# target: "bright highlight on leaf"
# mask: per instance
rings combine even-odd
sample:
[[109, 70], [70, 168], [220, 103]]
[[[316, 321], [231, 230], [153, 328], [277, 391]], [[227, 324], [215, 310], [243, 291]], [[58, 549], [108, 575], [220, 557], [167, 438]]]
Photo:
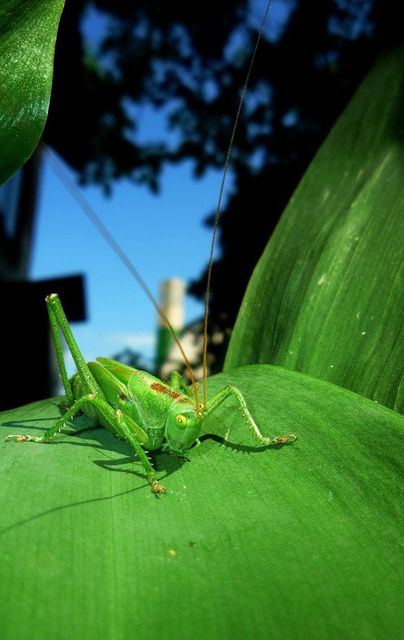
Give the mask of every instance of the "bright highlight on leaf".
[[243, 301], [226, 359], [226, 368], [252, 363], [273, 363], [339, 384], [399, 411], [404, 409], [403, 367], [404, 361], [404, 139], [404, 49], [382, 58], [366, 79], [322, 146], [295, 193], [254, 272]]
[[52, 83], [54, 50], [59, 19], [64, 4], [63, 0], [3, 0], [0, 4], [0, 93], [1, 99], [0, 122], [0, 147], [1, 151], [0, 174], [0, 184], [6, 181], [30, 156], [38, 143], [44, 127], [47, 116]]

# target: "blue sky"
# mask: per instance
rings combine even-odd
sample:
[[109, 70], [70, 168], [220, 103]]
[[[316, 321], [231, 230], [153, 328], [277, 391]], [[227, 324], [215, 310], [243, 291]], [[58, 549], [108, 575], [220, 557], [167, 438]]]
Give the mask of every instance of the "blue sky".
[[[54, 172], [45, 153], [30, 275], [33, 280], [80, 273], [84, 273], [88, 320], [84, 323], [73, 323], [73, 329], [84, 356], [88, 361], [100, 355], [111, 356], [128, 347], [142, 354], [147, 364], [153, 359], [157, 320], [156, 312], [145, 295], [86, 217], [67, 189]], [[161, 281], [171, 277], [179, 277], [188, 282], [199, 276], [207, 262], [210, 244], [210, 231], [203, 226], [203, 220], [208, 213], [215, 210], [221, 176], [221, 172], [211, 171], [202, 179], [194, 180], [190, 161], [179, 165], [166, 167], [162, 173], [160, 194], [154, 195], [146, 188], [124, 181], [115, 183], [111, 197], [105, 197], [99, 186], [81, 188], [86, 199], [127, 254], [157, 298]], [[164, 129], [164, 112], [159, 113], [146, 106], [136, 108], [136, 116], [139, 126], [136, 136], [137, 141], [158, 140], [170, 134]], [[91, 48], [96, 45], [105, 27], [103, 15], [90, 10], [82, 28]], [[189, 296], [186, 300], [185, 323], [203, 315], [202, 304]], [[66, 168], [74, 182], [76, 176]], [[71, 361], [70, 372], [75, 370]]]
[[[32, 265], [30, 275], [32, 280], [78, 273], [85, 273], [88, 322], [73, 324], [73, 330], [86, 359], [92, 359], [98, 355], [111, 356], [128, 346], [150, 359], [153, 354], [157, 317], [149, 301], [91, 224], [53, 170], [45, 154], [42, 174], [40, 198], [35, 232]], [[157, 298], [161, 281], [170, 277], [179, 277], [189, 281], [199, 275], [207, 262], [211, 232], [202, 225], [204, 216], [215, 207], [220, 179], [220, 172], [210, 172], [204, 179], [195, 181], [190, 163], [164, 170], [160, 196], [153, 195], [145, 188], [122, 181], [115, 186], [111, 197], [105, 198], [98, 187], [83, 188], [84, 195], [138, 269]], [[202, 305], [190, 296], [186, 302], [186, 323], [202, 314]]]
[[[84, 356], [88, 361], [99, 355], [111, 356], [128, 346], [141, 353], [149, 363], [153, 356], [157, 320], [155, 311], [149, 301], [93, 227], [53, 170], [45, 154], [30, 276], [33, 280], [81, 273], [85, 275], [88, 322], [74, 324], [73, 329]], [[106, 198], [99, 187], [86, 187], [82, 191], [89, 202], [133, 262], [152, 291], [157, 297], [161, 280], [177, 276], [188, 282], [200, 275], [207, 262], [210, 245], [210, 231], [202, 223], [207, 214], [215, 210], [222, 172], [210, 170], [203, 179], [194, 180], [191, 162], [164, 169], [161, 181], [161, 192], [157, 196], [150, 193], [147, 188], [134, 185], [127, 181], [116, 182], [111, 196]], [[135, 113], [140, 126], [138, 140], [160, 139], [162, 135], [168, 135], [164, 129], [162, 116], [146, 106]], [[96, 46], [106, 24], [103, 16], [90, 10], [83, 24], [83, 30], [91, 46]], [[274, 2], [266, 32], [275, 32], [281, 28], [285, 10], [283, 2]], [[189, 296], [186, 302], [185, 322], [201, 317], [203, 310], [201, 304]], [[252, 2], [252, 21], [261, 21], [265, 5], [263, 0]]]

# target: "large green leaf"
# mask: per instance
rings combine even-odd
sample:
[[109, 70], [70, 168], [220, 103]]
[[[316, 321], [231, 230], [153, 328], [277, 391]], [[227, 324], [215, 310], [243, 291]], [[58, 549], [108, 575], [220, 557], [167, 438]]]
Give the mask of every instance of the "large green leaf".
[[254, 272], [244, 299], [226, 358], [226, 368], [247, 364], [267, 362], [276, 364], [334, 382], [398, 410], [404, 407], [404, 397], [402, 380], [404, 357], [403, 321], [404, 215], [404, 154], [403, 147], [404, 125], [404, 49], [381, 60], [364, 82], [318, 153], [292, 199]]
[[34, 150], [42, 133], [47, 116], [52, 82], [54, 49], [59, 18], [64, 4], [63, 0], [2, 0], [0, 4], [0, 95], [1, 99], [0, 122], [0, 184], [7, 180], [29, 157]]
[[[156, 499], [141, 476], [141, 466], [131, 464], [129, 448], [104, 430], [88, 431], [49, 445], [0, 442], [0, 496], [1, 636], [3, 640], [83, 639], [226, 638], [373, 640], [401, 637], [404, 621], [401, 584], [402, 566], [399, 520], [402, 504], [399, 494], [402, 475], [402, 454], [398, 445], [403, 435], [403, 417], [359, 395], [299, 373], [264, 365], [243, 368], [210, 380], [211, 392], [231, 381], [243, 389], [254, 414], [266, 433], [297, 432], [298, 442], [279, 448], [248, 447], [240, 412], [230, 401], [211, 417], [206, 431], [223, 433], [230, 427], [229, 441], [245, 444], [237, 447], [221, 446], [219, 439], [206, 439], [189, 453], [190, 463], [161, 453], [156, 457], [157, 466], [169, 493]], [[1, 414], [0, 434], [24, 432], [39, 433], [59, 415], [55, 399]]]

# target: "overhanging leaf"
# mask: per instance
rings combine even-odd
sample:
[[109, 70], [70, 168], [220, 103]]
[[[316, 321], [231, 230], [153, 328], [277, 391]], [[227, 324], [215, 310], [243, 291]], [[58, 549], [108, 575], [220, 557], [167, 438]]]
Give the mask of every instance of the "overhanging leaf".
[[52, 82], [54, 49], [59, 18], [64, 4], [63, 0], [2, 0], [0, 7], [0, 92], [1, 100], [0, 123], [0, 184], [7, 180], [29, 157], [34, 150], [42, 133], [47, 116]]
[[[239, 637], [301, 639], [302, 633], [311, 640], [374, 640], [400, 637], [404, 622], [400, 584], [402, 569], [400, 535], [403, 417], [371, 401], [328, 383], [277, 367], [253, 366], [211, 379], [211, 393], [231, 382], [241, 387], [264, 433], [296, 432], [300, 440], [282, 448], [249, 447], [238, 409], [230, 401], [211, 417], [206, 430], [214, 432], [230, 429], [229, 440], [245, 446], [221, 446], [220, 438], [204, 440], [187, 454], [190, 462], [159, 453], [156, 461], [169, 493], [159, 499], [153, 496], [140, 473], [140, 465], [131, 465], [129, 448], [102, 429], [66, 437], [55, 445], [22, 444], [0, 440], [1, 514], [0, 548], [2, 621], [2, 636], [5, 640], [98, 638], [220, 638]], [[0, 434], [41, 431], [58, 417], [57, 403], [53, 399], [2, 414]]]
[[293, 197], [253, 274], [242, 305], [226, 358], [226, 369], [245, 364], [267, 362], [303, 372], [341, 385], [398, 410], [404, 407], [403, 378], [404, 348], [403, 324], [404, 212], [404, 156], [403, 145], [404, 123], [404, 49], [382, 59], [365, 81], [321, 148]]

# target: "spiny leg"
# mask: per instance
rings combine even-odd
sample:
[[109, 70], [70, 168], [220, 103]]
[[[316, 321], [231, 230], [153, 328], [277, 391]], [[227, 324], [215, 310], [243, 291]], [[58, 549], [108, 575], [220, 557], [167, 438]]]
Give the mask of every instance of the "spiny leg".
[[74, 398], [70, 382], [68, 377], [63, 353], [63, 349], [59, 334], [57, 322], [53, 309], [48, 301], [48, 296], [46, 299], [48, 315], [52, 338], [54, 346], [59, 369], [60, 374], [67, 399], [67, 402], [69, 406], [73, 404]]
[[[51, 441], [69, 420], [73, 417], [89, 402], [95, 403], [96, 399], [105, 401], [104, 395], [93, 377], [82, 355], [73, 335], [58, 295], [53, 293], [46, 297], [46, 301], [51, 331], [62, 381], [70, 408], [51, 428], [47, 430], [43, 436], [27, 436], [23, 435], [7, 436], [5, 440], [14, 440], [20, 442], [44, 442]], [[64, 359], [62, 342], [59, 333], [59, 328], [62, 333], [76, 365], [79, 376], [86, 393], [80, 399], [75, 400], [72, 388], [67, 373]], [[116, 434], [116, 430], [113, 426], [112, 431]]]
[[208, 403], [205, 412], [205, 416], [207, 417], [224, 401], [229, 397], [232, 396], [236, 397], [242, 411], [245, 420], [254, 438], [264, 445], [275, 445], [284, 444], [297, 440], [297, 435], [292, 434], [276, 436], [275, 438], [268, 437], [263, 435], [251, 414], [248, 408], [244, 397], [239, 389], [233, 385], [229, 385], [213, 396]]
[[63, 353], [63, 348], [59, 333], [60, 329], [75, 363], [81, 381], [87, 393], [92, 393], [105, 400], [102, 392], [91, 373], [74, 337], [64, 311], [58, 295], [54, 293], [46, 297], [46, 301], [52, 335], [61, 376], [65, 391], [69, 404], [71, 404], [74, 400], [72, 389], [66, 370]]
[[[41, 436], [12, 435], [5, 437], [8, 441], [13, 440], [19, 442], [51, 442], [64, 425], [88, 404], [94, 408], [100, 423], [114, 434], [126, 439], [139, 458], [145, 470], [147, 479], [154, 493], [162, 493], [166, 490], [158, 481], [154, 470], [141, 445], [126, 424], [120, 411], [114, 409], [109, 405], [83, 357], [74, 337], [59, 298], [58, 294], [50, 294], [46, 299], [51, 331], [61, 376], [68, 402], [72, 405], [64, 415], [49, 429]], [[78, 375], [87, 394], [75, 401], [71, 385], [67, 373], [63, 353], [63, 348], [59, 333], [59, 327], [62, 332], [77, 368]], [[141, 429], [138, 425], [133, 424], [136, 430]]]

